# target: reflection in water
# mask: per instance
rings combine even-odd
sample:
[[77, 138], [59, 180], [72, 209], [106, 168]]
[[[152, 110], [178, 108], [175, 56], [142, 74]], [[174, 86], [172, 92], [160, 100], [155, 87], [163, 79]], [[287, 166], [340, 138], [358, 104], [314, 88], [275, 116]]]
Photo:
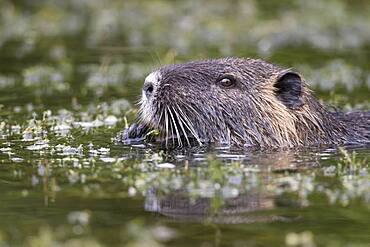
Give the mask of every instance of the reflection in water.
[[[207, 162], [210, 165], [203, 168], [201, 162], [197, 164], [198, 169], [195, 186], [191, 179], [186, 183], [182, 183], [182, 188], [165, 192], [161, 186], [154, 186], [147, 190], [145, 196], [145, 210], [151, 212], [155, 212], [173, 219], [183, 221], [209, 221], [215, 223], [230, 224], [260, 222], [267, 222], [279, 220], [286, 220], [285, 218], [277, 215], [256, 215], [255, 212], [259, 212], [274, 209], [276, 196], [269, 190], [273, 185], [270, 170], [277, 174], [281, 172], [293, 171], [299, 168], [299, 163], [295, 153], [289, 150], [271, 152], [269, 153], [256, 153], [241, 155], [240, 152], [235, 154], [229, 151], [221, 150], [215, 156], [218, 160], [209, 157], [207, 158], [200, 154], [192, 154], [197, 157], [197, 161]], [[200, 166], [206, 171], [220, 169], [225, 176], [221, 178], [213, 175], [212, 172], [204, 174], [198, 171]], [[244, 165], [230, 167], [234, 162], [239, 162]], [[309, 162], [306, 160], [305, 165], [309, 165], [316, 162], [316, 159]], [[183, 174], [182, 179], [189, 175], [192, 171], [187, 172], [189, 173]], [[300, 152], [301, 159], [305, 158]], [[186, 169], [197, 169], [187, 167]], [[258, 164], [256, 167], [252, 164]]]
[[[283, 150], [267, 153], [253, 153], [246, 155], [219, 152], [214, 155], [217, 159], [204, 157], [200, 154], [194, 154], [197, 158], [196, 164], [192, 164], [184, 167], [186, 172], [166, 177], [162, 183], [155, 179], [148, 183], [148, 188], [145, 192], [145, 203], [144, 207], [146, 211], [157, 213], [179, 221], [209, 222], [227, 224], [279, 221], [285, 221], [289, 219], [278, 215], [271, 215], [271, 210], [281, 207], [305, 207], [311, 205], [310, 196], [316, 193], [325, 194], [332, 203], [346, 204], [353, 193], [362, 194], [366, 197], [366, 177], [351, 181], [348, 176], [359, 174], [366, 161], [356, 160], [344, 151], [343, 170], [334, 171], [332, 166], [327, 167], [323, 166], [324, 162], [338, 152], [335, 148], [328, 147], [327, 149], [316, 150]], [[327, 182], [320, 176], [329, 177], [335, 177], [337, 173], [343, 175], [334, 179], [339, 186], [330, 190], [325, 188]], [[185, 157], [181, 156], [179, 163], [183, 162]], [[312, 168], [318, 169], [312, 174]], [[159, 172], [163, 177], [167, 174]], [[352, 167], [346, 167], [350, 162]], [[223, 174], [220, 178], [217, 174]]]
[[[154, 188], [147, 193], [145, 201], [145, 211], [156, 212], [169, 217], [179, 220], [202, 221], [206, 220], [216, 223], [230, 224], [243, 223], [249, 223], [263, 221], [273, 221], [279, 218], [278, 217], [272, 216], [260, 216], [248, 215], [247, 213], [255, 211], [271, 209], [274, 207], [274, 202], [272, 198], [258, 192], [252, 192], [228, 198], [200, 198], [192, 199], [182, 191], [177, 191], [165, 196], [159, 196]], [[217, 205], [217, 199], [221, 200], [221, 205]]]
[[[135, 239], [140, 241], [143, 234], [135, 235], [146, 231], [146, 235], [155, 234], [151, 231], [163, 230], [161, 226], [149, 224], [168, 224], [181, 234], [187, 231], [197, 231], [196, 226], [220, 228], [217, 236], [227, 236], [235, 227], [239, 229], [252, 229], [255, 223], [259, 223], [267, 229], [271, 222], [286, 222], [295, 232], [295, 225], [288, 222], [309, 221], [319, 213], [330, 216], [320, 221], [330, 225], [331, 214], [336, 215], [337, 211], [359, 203], [366, 206], [370, 204], [369, 169], [368, 164], [363, 158], [369, 155], [368, 147], [355, 147], [357, 155], [330, 147], [318, 149], [263, 151], [247, 152], [226, 149], [169, 151], [165, 152], [142, 147], [138, 148], [112, 146], [108, 148], [97, 145], [61, 145], [55, 146], [50, 142], [41, 151], [36, 148], [28, 149], [29, 143], [22, 149], [13, 147], [12, 142], [7, 146], [2, 147], [0, 156], [2, 163], [0, 177], [2, 196], [0, 207], [0, 214], [5, 215], [10, 211], [17, 212], [1, 219], [0, 228], [14, 222], [22, 215], [33, 221], [31, 230], [46, 222], [60, 222], [63, 232], [70, 228], [80, 234], [91, 234], [90, 229], [98, 229], [103, 239], [111, 240], [112, 236], [106, 235], [109, 228], [100, 228], [101, 223], [121, 226], [125, 231], [134, 226]], [[77, 215], [84, 219], [91, 218], [85, 226], [70, 219]], [[146, 217], [141, 224], [129, 224], [131, 219]], [[22, 157], [23, 161], [12, 166], [8, 164], [15, 157]], [[22, 188], [22, 198], [12, 192], [16, 189]], [[143, 211], [157, 213], [164, 217], [153, 217]], [[39, 155], [38, 159], [28, 161], [31, 155]], [[324, 205], [328, 211], [315, 208]], [[240, 230], [239, 234], [245, 237], [245, 230]], [[207, 224], [181, 224], [185, 222], [200, 223]], [[361, 216], [369, 211], [358, 211]], [[257, 233], [250, 230], [250, 236]]]

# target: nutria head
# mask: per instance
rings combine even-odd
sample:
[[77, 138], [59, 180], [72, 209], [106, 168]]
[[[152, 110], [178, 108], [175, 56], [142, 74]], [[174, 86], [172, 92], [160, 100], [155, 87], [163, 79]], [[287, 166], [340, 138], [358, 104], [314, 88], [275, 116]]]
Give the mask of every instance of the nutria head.
[[147, 76], [143, 87], [140, 112], [139, 116], [142, 122], [151, 128], [160, 130], [161, 136], [168, 144], [169, 139], [173, 139], [179, 145], [190, 144], [190, 139], [194, 139], [199, 143], [212, 143], [243, 146], [274, 147], [304, 145], [316, 143], [324, 143], [341, 142], [345, 139], [346, 127], [329, 113], [312, 95], [301, 75], [292, 70], [283, 68], [260, 60], [233, 58], [208, 60], [165, 66]]

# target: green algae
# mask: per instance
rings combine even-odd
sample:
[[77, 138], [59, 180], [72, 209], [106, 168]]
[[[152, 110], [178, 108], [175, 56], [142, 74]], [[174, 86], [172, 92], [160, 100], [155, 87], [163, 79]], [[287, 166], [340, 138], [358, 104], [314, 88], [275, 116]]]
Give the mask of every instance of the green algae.
[[364, 1], [350, 4], [346, 1], [232, 1], [228, 2], [160, 1], [20, 1], [15, 4], [11, 1], [1, 1], [0, 9], [0, 246], [297, 246], [367, 246], [370, 242], [368, 228], [370, 198], [369, 147], [328, 147], [292, 150], [259, 151], [248, 153], [231, 149], [206, 149], [200, 148], [166, 151], [154, 146], [125, 146], [115, 143], [115, 136], [135, 120], [142, 82], [146, 74], [161, 65], [201, 58], [236, 55], [262, 57], [287, 67], [296, 67], [325, 102], [347, 110], [369, 109], [369, 24], [369, 5]]

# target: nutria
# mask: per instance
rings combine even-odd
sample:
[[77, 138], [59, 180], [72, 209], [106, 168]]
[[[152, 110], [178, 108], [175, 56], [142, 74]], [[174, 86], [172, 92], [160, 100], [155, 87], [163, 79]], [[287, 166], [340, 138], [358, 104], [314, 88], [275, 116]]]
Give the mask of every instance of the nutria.
[[292, 69], [286, 69], [259, 59], [223, 58], [218, 59], [190, 62], [165, 66], [147, 76], [144, 83], [139, 114], [139, 123], [133, 125], [124, 131], [120, 138], [124, 143], [129, 144], [138, 140], [147, 140], [151, 130], [159, 130], [159, 136], [148, 139], [163, 143], [167, 146], [171, 144], [178, 146], [211, 143], [209, 144], [265, 148], [276, 147], [314, 146], [326, 144], [370, 143], [370, 112], [358, 112], [346, 113], [330, 110], [316, 99], [300, 74]]

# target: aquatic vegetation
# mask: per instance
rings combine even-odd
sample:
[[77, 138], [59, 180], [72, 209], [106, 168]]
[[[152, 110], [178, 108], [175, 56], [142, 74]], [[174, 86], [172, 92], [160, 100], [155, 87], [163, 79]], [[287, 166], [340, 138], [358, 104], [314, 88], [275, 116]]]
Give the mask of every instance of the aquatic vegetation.
[[144, 223], [141, 219], [137, 219], [128, 223], [124, 232], [126, 233], [124, 239], [125, 246], [163, 246], [162, 242], [167, 242], [173, 239], [178, 234], [173, 229], [163, 226], [158, 225], [150, 228], [145, 227]]
[[29, 237], [25, 243], [24, 242], [24, 246], [33, 247], [46, 247], [61, 246], [65, 247], [88, 246], [97, 247], [104, 246], [99, 243], [95, 240], [90, 238], [82, 238], [69, 239], [68, 241], [62, 242], [64, 241], [59, 241], [57, 240], [55, 235], [57, 235], [48, 227], [42, 227], [44, 228], [40, 228], [38, 235]]
[[286, 236], [285, 242], [287, 246], [297, 246], [308, 247], [312, 247], [316, 246], [312, 232], [306, 231], [305, 232], [299, 233], [288, 233]]
[[367, 158], [363, 159], [359, 159], [355, 151], [351, 153], [342, 148], [339, 149], [340, 153], [340, 161], [338, 165], [338, 169], [342, 174], [351, 175], [360, 175], [358, 174], [366, 175], [366, 171], [369, 167], [369, 161]]
[[86, 75], [86, 87], [95, 92], [99, 95], [104, 93], [104, 90], [109, 90], [109, 88], [114, 88], [123, 91], [123, 90], [129, 81], [135, 81], [142, 80], [145, 76], [150, 71], [146, 65], [138, 64], [130, 63], [132, 64], [116, 63], [111, 64], [93, 65], [83, 66], [80, 69], [81, 74]]
[[69, 90], [69, 85], [67, 81], [71, 74], [71, 67], [67, 65], [64, 65], [61, 70], [48, 66], [36, 66], [25, 69], [23, 72], [24, 81], [23, 82], [24, 86], [36, 88], [33, 90], [37, 90], [38, 94], [50, 94], [56, 91], [64, 91]]
[[[357, 11], [351, 11], [343, 1], [333, 0], [329, 1], [292, 1], [289, 8], [283, 9], [279, 8], [271, 9], [255, 1], [238, 1], [230, 2], [218, 1], [207, 8], [199, 8], [203, 4], [197, 1], [177, 2], [155, 1], [127, 1], [123, 2], [109, 1], [102, 3], [95, 1], [85, 1], [78, 3], [74, 1], [52, 1], [47, 4], [39, 6], [39, 10], [30, 15], [26, 15], [9, 1], [2, 2], [0, 45], [12, 39], [24, 39], [28, 45], [33, 44], [29, 49], [33, 49], [42, 38], [66, 35], [76, 35], [86, 29], [87, 33], [86, 38], [81, 41], [90, 46], [106, 44], [124, 44], [134, 47], [141, 47], [149, 45], [160, 47], [175, 48], [180, 54], [185, 54], [192, 50], [200, 50], [202, 44], [208, 47], [217, 47], [220, 54], [229, 55], [238, 47], [251, 46], [261, 54], [271, 54], [276, 50], [284, 46], [306, 44], [322, 50], [342, 50], [363, 47], [370, 39], [370, 31], [368, 25], [369, 19], [366, 14], [360, 15], [359, 12], [366, 13], [369, 9], [368, 5], [352, 6]], [[168, 35], [161, 35], [165, 29]], [[148, 32], [149, 26], [154, 32]]]
[[362, 83], [368, 75], [364, 74], [364, 73], [360, 68], [354, 67], [342, 60], [333, 60], [328, 63], [320, 68], [309, 68], [306, 66], [296, 66], [306, 78], [309, 83], [314, 86], [318, 86], [324, 90], [331, 90], [339, 86], [343, 86], [347, 91], [351, 91]]
[[0, 89], [3, 88], [11, 87], [15, 86], [15, 79], [14, 77], [6, 76], [1, 76], [0, 74]]
[[228, 148], [197, 148], [165, 150], [153, 145], [142, 144], [127, 146], [115, 143], [115, 136], [134, 121], [137, 111], [136, 105], [144, 78], [151, 71], [165, 64], [203, 58], [226, 56], [247, 56], [268, 58], [272, 62], [297, 69], [325, 102], [347, 110], [369, 109], [370, 77], [368, 55], [370, 36], [370, 6], [366, 1], [352, 2], [338, 0], [234, 1], [149, 1], [83, 0], [16, 1], [4, 0], [0, 2], [0, 240], [0, 246], [271, 246], [363, 246], [369, 243], [368, 222], [370, 199], [369, 147], [319, 148], [244, 152]]

